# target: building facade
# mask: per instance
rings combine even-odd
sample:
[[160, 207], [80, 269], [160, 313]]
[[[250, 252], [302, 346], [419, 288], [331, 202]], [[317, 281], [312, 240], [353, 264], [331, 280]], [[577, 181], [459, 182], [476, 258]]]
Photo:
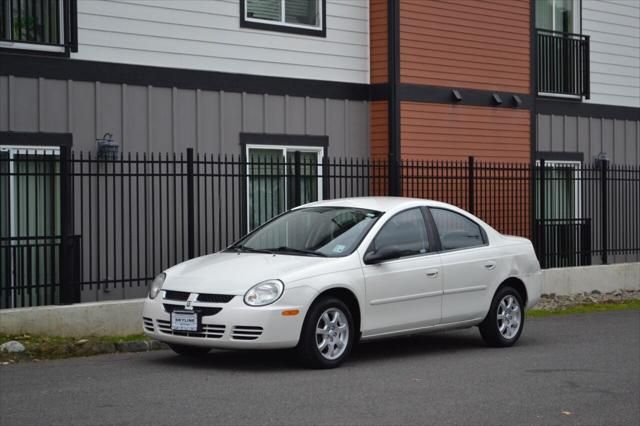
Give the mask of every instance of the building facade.
[[[96, 157], [104, 143], [121, 155], [166, 153], [233, 156], [245, 160], [288, 161], [294, 158], [320, 163], [329, 158], [382, 159], [388, 167], [386, 194], [408, 194], [400, 161], [467, 161], [546, 166], [554, 168], [554, 181], [545, 197], [532, 196], [536, 185], [509, 187], [501, 192], [479, 188], [477, 195], [504, 207], [494, 214], [501, 215], [514, 203], [533, 203], [528, 219], [574, 220], [584, 216], [580, 209], [579, 164], [604, 159], [615, 165], [640, 165], [640, 4], [633, 0], [451, 0], [180, 0], [159, 2], [103, 0], [1, 0], [0, 5], [0, 176], [0, 236], [5, 242], [41, 233], [58, 234], [65, 228], [83, 229], [85, 216], [101, 222], [99, 197], [84, 206], [87, 195], [76, 187], [73, 194], [53, 193], [35, 210], [30, 198], [15, 195], [23, 188], [53, 186], [49, 180], [21, 182], [9, 168], [12, 160], [21, 161], [26, 175], [43, 157], [58, 158], [62, 149]], [[252, 194], [273, 192], [266, 179], [254, 178], [231, 192], [245, 193], [230, 204], [234, 209], [257, 204]], [[115, 251], [124, 246], [125, 232], [110, 243], [101, 238], [108, 229], [77, 232], [93, 245]], [[322, 178], [305, 176], [311, 188], [301, 201], [323, 197]], [[66, 197], [80, 206], [65, 226], [58, 209]], [[111, 218], [111, 228], [139, 232], [137, 220]], [[288, 206], [286, 201], [267, 215], [247, 213], [249, 229]], [[180, 229], [165, 237], [168, 246], [183, 238]], [[127, 298], [145, 293], [143, 289], [122, 289]], [[113, 274], [93, 280], [119, 282]], [[290, 180], [275, 190], [287, 195]], [[231, 226], [220, 221], [215, 232]], [[529, 236], [528, 230], [504, 230]], [[122, 297], [99, 293], [98, 299]], [[98, 271], [110, 266], [96, 261]], [[174, 210], [171, 222], [183, 217]], [[123, 259], [120, 273], [130, 268]], [[203, 205], [203, 215], [214, 204]]]

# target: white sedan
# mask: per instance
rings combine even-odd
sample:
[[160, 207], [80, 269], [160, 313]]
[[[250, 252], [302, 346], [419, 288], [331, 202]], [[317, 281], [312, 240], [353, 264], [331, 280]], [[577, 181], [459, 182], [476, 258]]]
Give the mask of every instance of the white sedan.
[[273, 219], [225, 250], [181, 263], [158, 275], [152, 284], [143, 309], [143, 329], [148, 336], [167, 343], [177, 353], [187, 355], [205, 354], [212, 348], [249, 349], [295, 348], [307, 365], [317, 368], [335, 368], [347, 358], [354, 344], [361, 340], [455, 328], [478, 326], [483, 339], [491, 346], [510, 347], [520, 338], [524, 323], [524, 310], [536, 304], [541, 292], [540, 268], [530, 240], [503, 235], [476, 217], [452, 205], [428, 200], [388, 197], [368, 197], [315, 202], [296, 208]]

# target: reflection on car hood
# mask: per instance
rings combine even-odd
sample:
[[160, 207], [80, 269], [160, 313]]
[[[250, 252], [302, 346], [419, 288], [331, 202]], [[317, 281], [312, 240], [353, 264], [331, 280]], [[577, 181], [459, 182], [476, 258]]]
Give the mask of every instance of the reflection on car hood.
[[252, 286], [260, 282], [270, 279], [280, 279], [286, 284], [306, 276], [313, 276], [335, 271], [335, 267], [345, 258], [327, 258], [308, 256], [286, 255], [279, 254], [235, 253], [222, 252], [197, 258], [179, 264], [167, 270], [167, 277], [163, 290], [171, 290], [186, 291], [198, 293], [213, 293], [242, 295]]

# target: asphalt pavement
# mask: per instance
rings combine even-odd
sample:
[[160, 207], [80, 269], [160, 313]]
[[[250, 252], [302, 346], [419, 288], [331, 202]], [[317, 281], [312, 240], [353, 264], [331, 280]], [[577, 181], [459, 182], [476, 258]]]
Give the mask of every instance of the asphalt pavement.
[[484, 347], [476, 329], [384, 340], [358, 345], [348, 362], [337, 370], [311, 371], [300, 368], [287, 351], [251, 352], [215, 351], [200, 361], [182, 358], [166, 350], [143, 353], [120, 354], [0, 366], [0, 425], [163, 425], [238, 424], [329, 424], [598, 425], [640, 425], [640, 311], [625, 311], [527, 320], [522, 338], [517, 346], [505, 350]]

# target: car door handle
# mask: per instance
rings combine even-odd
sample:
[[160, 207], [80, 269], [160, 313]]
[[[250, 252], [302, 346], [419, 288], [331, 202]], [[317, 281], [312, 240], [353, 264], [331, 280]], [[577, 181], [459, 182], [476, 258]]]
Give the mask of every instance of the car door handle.
[[439, 272], [438, 270], [430, 270], [425, 274], [430, 278], [436, 278], [438, 276]]
[[490, 261], [486, 263], [485, 263], [484, 267], [489, 270], [491, 270], [495, 269], [496, 265], [496, 262], [494, 261]]

